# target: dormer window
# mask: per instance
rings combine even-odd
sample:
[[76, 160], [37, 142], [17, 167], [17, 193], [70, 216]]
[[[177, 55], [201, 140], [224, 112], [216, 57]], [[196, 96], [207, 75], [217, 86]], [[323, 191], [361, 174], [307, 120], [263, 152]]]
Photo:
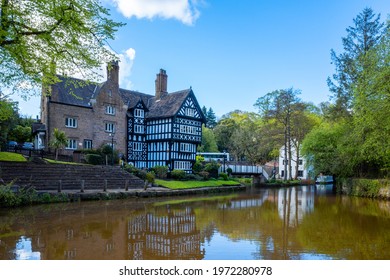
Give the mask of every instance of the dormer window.
[[106, 105], [105, 109], [105, 113], [109, 115], [115, 115], [115, 107], [111, 105]]
[[144, 118], [144, 110], [140, 109], [135, 109], [134, 111], [134, 115], [135, 117]]

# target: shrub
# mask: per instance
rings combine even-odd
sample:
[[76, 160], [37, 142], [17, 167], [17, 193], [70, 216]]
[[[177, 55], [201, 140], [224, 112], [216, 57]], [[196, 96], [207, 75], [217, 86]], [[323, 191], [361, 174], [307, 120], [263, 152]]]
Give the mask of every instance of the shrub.
[[218, 177], [218, 173], [219, 165], [217, 162], [210, 162], [205, 165], [204, 170], [205, 171], [209, 173], [209, 176], [216, 178]]
[[220, 176], [223, 180], [227, 181], [228, 179], [228, 174], [220, 172], [222, 173], [219, 174], [219, 178]]
[[145, 177], [145, 181], [149, 183], [154, 183], [155, 181], [155, 177], [156, 177], [154, 172], [153, 171], [151, 172], [147, 172]]
[[103, 164], [103, 159], [101, 155], [95, 154], [87, 154], [86, 157], [86, 161], [88, 164], [97, 165]]
[[227, 171], [228, 176], [231, 176], [233, 172], [232, 168], [228, 167], [230, 168], [227, 168], [226, 173]]
[[0, 184], [0, 206], [7, 207], [12, 207], [20, 205], [21, 201], [20, 197], [17, 196], [12, 190], [10, 186], [11, 185], [5, 185], [1, 186]]
[[167, 177], [168, 169], [168, 167], [166, 166], [156, 166], [152, 168], [152, 169], [157, 177], [158, 178], [163, 179]]
[[205, 171], [201, 171], [200, 173], [199, 171], [199, 177], [200, 175], [203, 179], [204, 180], [208, 180], [210, 175], [209, 176], [209, 172]]
[[202, 171], [203, 169], [203, 164], [201, 162], [197, 161], [196, 161], [193, 166], [193, 171], [196, 173], [198, 173]]
[[203, 179], [201, 176], [193, 174], [186, 174], [184, 180], [189, 180], [187, 181], [191, 180], [195, 181], [199, 181]]
[[176, 169], [171, 172], [171, 177], [174, 179], [179, 180], [183, 180], [185, 178], [186, 174], [184, 170], [182, 170]]

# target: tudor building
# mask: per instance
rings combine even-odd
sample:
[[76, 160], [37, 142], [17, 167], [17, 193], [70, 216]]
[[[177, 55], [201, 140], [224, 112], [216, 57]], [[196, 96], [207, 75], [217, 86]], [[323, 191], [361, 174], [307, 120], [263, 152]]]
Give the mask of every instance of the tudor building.
[[115, 149], [126, 155], [127, 162], [139, 168], [149, 168], [159, 165], [167, 165], [170, 170], [179, 169], [191, 172], [192, 166], [195, 161], [197, 146], [201, 144], [202, 134], [202, 124], [205, 123], [205, 118], [193, 92], [192, 88], [176, 92], [168, 93], [167, 88], [167, 81], [168, 77], [165, 71], [161, 69], [155, 80], [155, 95], [151, 95], [134, 91], [119, 88], [119, 67], [117, 62], [113, 62], [111, 66], [107, 68], [107, 81], [99, 84], [95, 83], [86, 83], [78, 79], [60, 77], [61, 82], [54, 85], [49, 89], [43, 89], [41, 104], [41, 120], [46, 126], [46, 137], [39, 142], [47, 143], [51, 141], [54, 128], [64, 131], [68, 138], [68, 144], [65, 150], [66, 154], [71, 154], [74, 150], [82, 148], [97, 148], [105, 144], [113, 144]]

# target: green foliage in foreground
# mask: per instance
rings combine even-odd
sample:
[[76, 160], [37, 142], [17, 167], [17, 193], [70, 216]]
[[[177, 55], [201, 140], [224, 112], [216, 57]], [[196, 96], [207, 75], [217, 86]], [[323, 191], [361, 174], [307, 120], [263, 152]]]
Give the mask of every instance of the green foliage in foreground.
[[27, 160], [20, 154], [19, 154], [8, 152], [0, 152], [0, 161], [13, 161], [20, 162], [24, 162]]
[[162, 186], [166, 187], [170, 189], [188, 189], [192, 188], [213, 187], [230, 186], [241, 185], [236, 181], [229, 180], [231, 181], [220, 180], [198, 181], [172, 181], [156, 179], [155, 183]]
[[43, 203], [64, 202], [69, 200], [64, 193], [64, 195], [52, 195], [48, 193], [38, 194], [33, 188], [29, 187], [24, 188], [20, 188], [17, 190], [13, 190], [12, 183], [7, 185], [0, 185], [0, 208], [7, 208], [28, 205]]

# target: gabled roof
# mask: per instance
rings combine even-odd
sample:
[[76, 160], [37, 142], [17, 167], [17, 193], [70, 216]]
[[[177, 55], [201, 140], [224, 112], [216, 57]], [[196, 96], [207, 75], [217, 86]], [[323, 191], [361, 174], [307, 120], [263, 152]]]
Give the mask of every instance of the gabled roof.
[[183, 103], [192, 91], [191, 89], [187, 89], [181, 91], [170, 93], [165, 95], [158, 101], [154, 96], [149, 102], [149, 112], [147, 115], [148, 118], [152, 118], [169, 117], [176, 115]]
[[128, 90], [122, 89], [120, 87], [119, 92], [120, 94], [122, 99], [126, 105], [130, 108], [134, 108], [138, 103], [140, 101], [142, 101], [147, 107], [150, 99], [154, 98], [154, 96], [139, 92], [135, 91]]

